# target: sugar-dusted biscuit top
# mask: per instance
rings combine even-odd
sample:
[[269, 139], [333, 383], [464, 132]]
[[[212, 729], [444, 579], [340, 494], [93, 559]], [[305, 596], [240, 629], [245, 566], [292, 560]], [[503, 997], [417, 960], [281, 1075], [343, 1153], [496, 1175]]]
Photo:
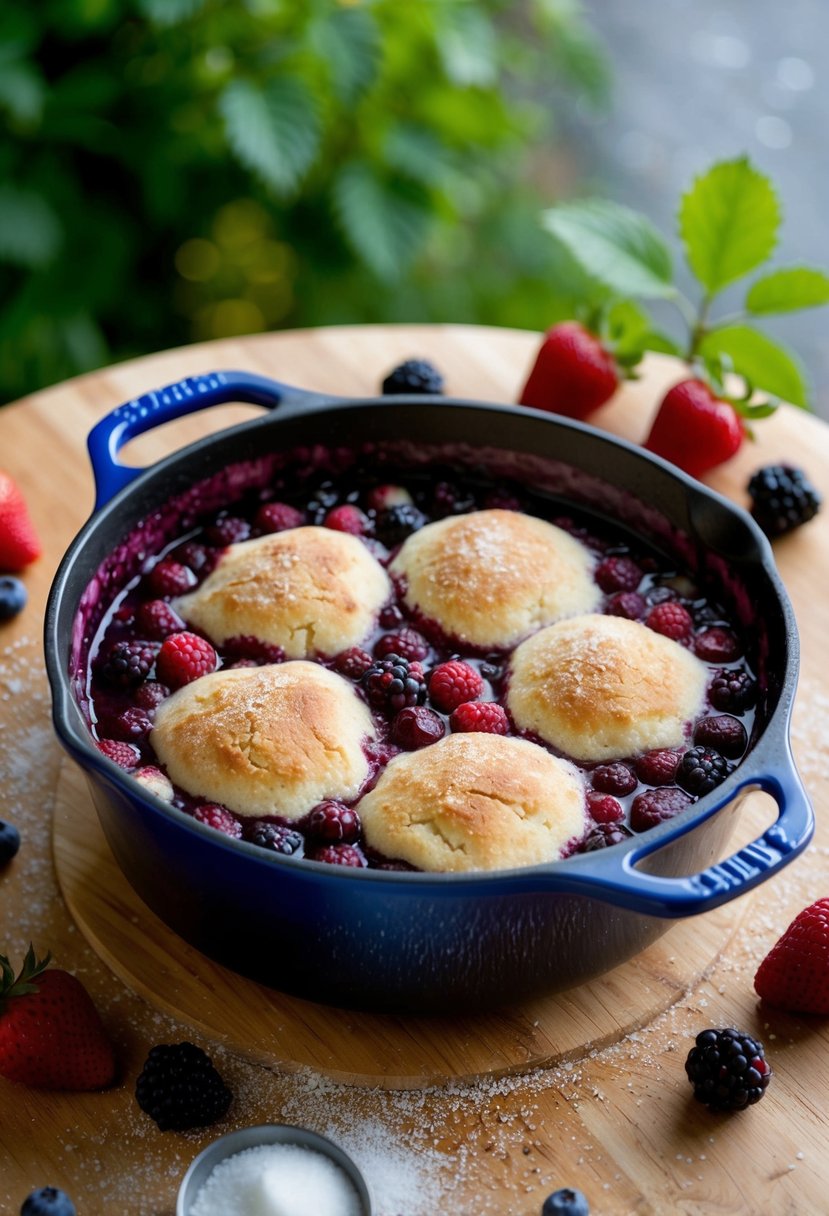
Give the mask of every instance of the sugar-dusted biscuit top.
[[150, 742], [174, 783], [192, 795], [223, 804], [241, 816], [279, 816], [296, 820], [325, 798], [351, 799], [357, 796], [370, 770], [364, 751], [364, 740], [375, 738], [375, 728], [366, 707], [346, 680], [316, 663], [293, 661], [259, 667], [222, 670], [186, 684], [158, 707]]
[[524, 740], [485, 733], [458, 733], [413, 753], [396, 756], [388, 765], [375, 786], [358, 804], [366, 844], [392, 859], [403, 860], [423, 870], [448, 872], [500, 870], [558, 860], [566, 846], [584, 833], [586, 820], [584, 787], [580, 775], [571, 764]]
[[427, 525], [406, 539], [389, 570], [405, 582], [405, 602], [445, 634], [479, 648], [510, 646], [526, 635], [561, 618], [594, 610], [602, 597], [592, 577], [593, 560], [587, 548], [563, 530], [543, 520], [515, 511], [492, 509], [447, 518]]
[[333, 655], [364, 640], [373, 628], [380, 609], [392, 594], [391, 582], [380, 564], [357, 537], [322, 527], [305, 526], [229, 545], [215, 568], [199, 588], [175, 601], [175, 607], [185, 620], [220, 645], [231, 637], [248, 636], [282, 648], [288, 658]]
[[542, 630], [519, 645], [513, 653], [508, 674], [507, 707], [518, 729], [529, 731], [576, 760], [591, 762], [632, 755], [646, 750], [676, 747], [684, 741], [687, 724], [701, 710], [707, 677], [706, 667], [683, 646], [638, 622], [612, 616], [590, 614], [563, 621]]

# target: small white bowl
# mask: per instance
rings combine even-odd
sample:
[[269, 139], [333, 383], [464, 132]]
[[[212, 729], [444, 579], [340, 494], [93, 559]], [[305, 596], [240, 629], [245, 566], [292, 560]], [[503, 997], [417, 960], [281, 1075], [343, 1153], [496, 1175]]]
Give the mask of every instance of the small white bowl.
[[254, 1126], [226, 1134], [208, 1145], [192, 1162], [183, 1179], [178, 1192], [176, 1216], [187, 1216], [198, 1193], [215, 1167], [226, 1158], [251, 1148], [275, 1144], [289, 1144], [313, 1150], [327, 1156], [343, 1170], [354, 1186], [361, 1204], [362, 1216], [373, 1216], [374, 1209], [366, 1180], [352, 1159], [334, 1142], [308, 1129], [289, 1125], [266, 1124]]

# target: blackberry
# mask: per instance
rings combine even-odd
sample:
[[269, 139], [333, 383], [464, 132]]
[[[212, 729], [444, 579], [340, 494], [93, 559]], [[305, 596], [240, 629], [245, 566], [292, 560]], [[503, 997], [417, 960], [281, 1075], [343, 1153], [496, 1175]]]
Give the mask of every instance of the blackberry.
[[725, 780], [732, 768], [722, 755], [712, 747], [696, 746], [687, 751], [681, 758], [676, 777], [677, 784], [690, 793], [701, 797], [708, 793]]
[[568, 1188], [562, 1188], [549, 1195], [542, 1206], [542, 1216], [589, 1216], [589, 1205], [584, 1195], [579, 1191]]
[[20, 1211], [21, 1216], [76, 1216], [76, 1208], [70, 1197], [61, 1189], [47, 1185], [32, 1192], [24, 1201]]
[[722, 670], [715, 676], [709, 689], [709, 701], [714, 708], [740, 715], [755, 704], [757, 696], [757, 683], [746, 670]]
[[0, 621], [10, 620], [22, 611], [27, 601], [27, 591], [21, 580], [13, 576], [1, 576], [0, 581]]
[[375, 525], [375, 535], [381, 542], [389, 548], [393, 548], [400, 544], [413, 533], [423, 527], [427, 521], [426, 516], [413, 504], [404, 503], [387, 508], [378, 514]]
[[818, 512], [822, 498], [801, 469], [785, 465], [774, 465], [761, 468], [752, 476], [748, 484], [748, 492], [751, 499], [751, 513], [762, 530], [771, 538], [782, 536], [811, 520]]
[[443, 375], [426, 359], [409, 359], [393, 369], [382, 382], [382, 390], [384, 394], [426, 394], [439, 395], [443, 393], [444, 383]]
[[187, 1041], [176, 1044], [160, 1044], [151, 1049], [136, 1084], [135, 1096], [140, 1108], [154, 1119], [161, 1131], [179, 1131], [211, 1125], [225, 1115], [233, 1096], [204, 1051]]
[[100, 672], [101, 678], [114, 687], [128, 688], [136, 686], [146, 680], [155, 662], [158, 647], [149, 643], [140, 641], [122, 641], [116, 643], [109, 652], [101, 665]]
[[253, 820], [246, 835], [247, 841], [274, 852], [289, 856], [298, 854], [302, 849], [304, 841], [302, 836], [299, 832], [284, 825], [262, 820]]
[[0, 867], [11, 861], [18, 851], [20, 846], [20, 835], [18, 829], [12, 824], [0, 819]]
[[372, 663], [363, 676], [361, 682], [370, 706], [375, 709], [395, 713], [405, 707], [421, 705], [426, 701], [427, 688], [421, 665], [417, 662], [412, 662], [398, 655], [393, 654]]
[[578, 851], [582, 853], [591, 852], [618, 844], [632, 836], [631, 831], [621, 823], [615, 822], [608, 823], [598, 823], [589, 831], [579, 846]]
[[696, 1036], [695, 1047], [690, 1051], [685, 1064], [686, 1073], [694, 1088], [694, 1097], [713, 1111], [741, 1110], [761, 1099], [771, 1079], [772, 1071], [765, 1057], [763, 1044], [733, 1028], [717, 1030], [712, 1028], [704, 1030]]

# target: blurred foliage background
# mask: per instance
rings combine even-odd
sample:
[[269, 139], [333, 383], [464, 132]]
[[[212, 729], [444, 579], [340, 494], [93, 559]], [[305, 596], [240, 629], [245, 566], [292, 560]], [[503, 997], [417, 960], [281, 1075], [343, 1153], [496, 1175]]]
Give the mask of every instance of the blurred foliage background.
[[28, 6], [0, 0], [0, 394], [5, 400], [109, 361], [187, 342], [289, 326], [397, 320], [452, 320], [539, 328], [568, 311], [567, 299], [553, 296], [555, 248], [539, 237], [538, 212], [554, 195], [548, 155], [556, 110], [569, 105], [603, 106], [607, 93], [607, 67], [576, 0], [48, 0]]

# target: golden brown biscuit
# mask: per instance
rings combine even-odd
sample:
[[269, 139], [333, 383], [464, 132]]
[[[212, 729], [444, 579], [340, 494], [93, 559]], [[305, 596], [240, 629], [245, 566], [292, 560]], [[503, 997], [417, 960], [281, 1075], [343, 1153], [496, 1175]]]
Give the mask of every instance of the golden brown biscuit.
[[393, 591], [386, 572], [357, 537], [322, 527], [306, 526], [230, 545], [201, 587], [174, 602], [177, 611], [218, 645], [235, 636], [252, 636], [269, 644], [281, 646], [289, 658], [335, 654], [362, 641], [372, 629], [379, 610]]
[[389, 570], [406, 580], [406, 603], [437, 624], [448, 635], [481, 648], [508, 646], [540, 627], [564, 617], [593, 610], [599, 604], [600, 592], [592, 577], [593, 559], [586, 548], [563, 530], [543, 520], [514, 511], [493, 509], [452, 517], [425, 526], [405, 541]]
[[366, 844], [392, 859], [401, 859], [423, 870], [447, 872], [499, 870], [557, 860], [568, 843], [583, 834], [585, 827], [585, 800], [581, 776], [571, 764], [524, 740], [483, 733], [458, 733], [413, 753], [397, 756], [388, 765], [375, 786], [358, 804]]
[[280, 816], [296, 820], [325, 798], [354, 799], [369, 774], [362, 741], [376, 736], [368, 710], [345, 679], [313, 662], [296, 661], [259, 667], [223, 670], [203, 677], [181, 688], [159, 706], [150, 740], [173, 782], [191, 794], [223, 804], [241, 816]]
[[687, 649], [638, 622], [612, 616], [592, 614], [566, 620], [541, 631], [518, 646], [511, 657], [506, 705], [519, 729], [528, 730], [576, 760], [594, 762], [682, 744], [687, 723], [701, 707], [706, 681], [706, 667]]

